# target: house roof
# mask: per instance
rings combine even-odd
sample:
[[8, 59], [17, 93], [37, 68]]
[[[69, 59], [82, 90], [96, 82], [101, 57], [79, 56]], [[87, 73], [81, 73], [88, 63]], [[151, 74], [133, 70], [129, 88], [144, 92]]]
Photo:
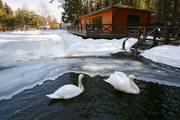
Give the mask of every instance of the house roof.
[[78, 18], [76, 19], [78, 19], [90, 16], [96, 14], [98, 14], [100, 12], [114, 8], [115, 9], [122, 9], [135, 10], [141, 11], [154, 13], [154, 11], [145, 10], [145, 9], [136, 8], [131, 6], [119, 4], [117, 4], [111, 7], [107, 7], [96, 11], [85, 15]]

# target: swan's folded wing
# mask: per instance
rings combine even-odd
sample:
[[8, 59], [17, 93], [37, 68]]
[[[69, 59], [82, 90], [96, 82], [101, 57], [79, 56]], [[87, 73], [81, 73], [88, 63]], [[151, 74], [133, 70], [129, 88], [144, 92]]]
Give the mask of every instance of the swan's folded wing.
[[79, 95], [82, 91], [81, 92], [80, 88], [74, 85], [68, 84], [70, 85], [67, 85], [63, 86], [56, 91], [55, 91], [54, 95], [55, 94], [59, 96], [64, 96], [65, 98], [66, 95], [73, 96]]
[[116, 88], [120, 86], [124, 83], [120, 80], [120, 77], [116, 74], [111, 74], [109, 78], [105, 80], [107, 82], [113, 86], [114, 86], [115, 89], [118, 89]]

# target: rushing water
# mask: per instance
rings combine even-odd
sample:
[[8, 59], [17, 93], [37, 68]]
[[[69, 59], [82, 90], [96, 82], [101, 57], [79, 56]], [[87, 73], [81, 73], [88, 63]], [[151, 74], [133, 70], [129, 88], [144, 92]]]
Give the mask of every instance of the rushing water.
[[[26, 90], [16, 95], [11, 99], [7, 100], [0, 100], [0, 120], [6, 120], [33, 119], [40, 120], [45, 119], [49, 120], [58, 119], [66, 119], [70, 120], [75, 119], [89, 119], [93, 120], [106, 119], [157, 119], [180, 119], [180, 95], [180, 87], [178, 87], [180, 82], [179, 75], [180, 70], [175, 68], [154, 63], [155, 64], [150, 64], [150, 62], [145, 62], [141, 61], [144, 67], [138, 69], [134, 72], [133, 66], [129, 63], [124, 64], [125, 69], [124, 72], [129, 73], [135, 73], [139, 81], [138, 85], [141, 91], [139, 95], [128, 94], [120, 92], [116, 90], [109, 84], [104, 81], [108, 76], [97, 75], [93, 77], [86, 74], [82, 81], [85, 89], [83, 93], [77, 97], [67, 100], [54, 100], [50, 99], [45, 95], [52, 93], [60, 87], [66, 84], [72, 84], [77, 85], [77, 80], [79, 73], [69, 72], [64, 74], [60, 76], [54, 81], [49, 80], [44, 82], [42, 85], [38, 85], [31, 89]], [[150, 78], [157, 78], [160, 82], [162, 78], [162, 80], [167, 82], [167, 84], [161, 84], [147, 80]], [[173, 86], [167, 85], [172, 82], [177, 84]], [[130, 60], [135, 62], [139, 61], [139, 57], [138, 59]], [[131, 66], [129, 68], [126, 66]]]

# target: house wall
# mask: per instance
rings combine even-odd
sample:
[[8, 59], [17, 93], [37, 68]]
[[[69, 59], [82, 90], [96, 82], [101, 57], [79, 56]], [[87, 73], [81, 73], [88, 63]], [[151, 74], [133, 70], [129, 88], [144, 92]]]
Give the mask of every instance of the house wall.
[[[139, 23], [150, 23], [151, 13], [149, 12], [135, 10], [119, 9], [119, 11], [117, 13], [115, 12], [118, 10], [116, 9], [108, 9], [110, 10], [101, 11], [103, 12], [96, 13], [92, 15], [87, 16], [87, 17], [82, 18], [78, 19], [80, 20], [80, 24], [85, 24], [85, 20], [87, 19], [91, 19], [91, 24], [93, 24], [93, 18], [97, 17], [102, 16], [102, 24], [112, 24], [113, 22], [113, 16], [115, 13], [117, 14], [114, 17], [114, 23], [119, 24], [127, 24], [127, 16], [130, 15], [134, 15], [139, 16]], [[116, 26], [116, 32], [121, 31], [121, 33], [123, 33], [126, 31], [122, 29], [127, 26], [125, 25], [121, 25], [120, 27]], [[102, 26], [102, 30], [104, 30], [106, 28], [108, 28], [108, 30], [105, 30], [108, 32], [109, 30], [112, 31], [112, 27], [109, 25], [104, 25]], [[123, 28], [121, 28], [122, 26]], [[102, 31], [104, 32], [106, 31], [104, 31]]]
[[[127, 24], [127, 21], [128, 15], [134, 15], [139, 16], [139, 23], [150, 23], [151, 15], [151, 13], [150, 12], [146, 12], [142, 11], [133, 10], [119, 9], [119, 10], [115, 16], [114, 17], [114, 23], [119, 24]], [[116, 32], [119, 31], [123, 32], [122, 33], [126, 31], [123, 31], [123, 29], [119, 27], [116, 27]], [[127, 26], [125, 25], [121, 25], [121, 27], [125, 28]], [[115, 11], [117, 10], [113, 10], [113, 13], [117, 12]]]
[[[112, 24], [112, 18], [113, 10], [111, 9], [109, 10], [103, 11], [97, 14], [96, 14], [86, 17], [80, 19], [80, 24], [85, 24], [85, 20], [87, 19], [91, 19], [91, 24], [93, 24], [93, 18], [99, 17], [102, 16], [102, 24]], [[112, 31], [112, 27], [109, 25], [103, 25], [102, 29], [104, 33], [105, 32], [109, 32]], [[105, 30], [106, 27], [108, 30]], [[93, 27], [92, 25], [91, 27]]]
[[151, 13], [142, 11], [132, 10], [120, 9], [117, 13], [114, 18], [114, 22], [118, 24], [125, 23], [127, 23], [127, 16], [130, 15], [135, 15], [139, 16], [139, 23], [150, 23], [150, 14]]
[[109, 11], [104, 11], [100, 13], [96, 14], [86, 17], [80, 19], [80, 24], [85, 24], [85, 20], [87, 19], [91, 19], [91, 24], [93, 24], [93, 18], [97, 17], [102, 16], [102, 24], [112, 24], [112, 10], [107, 10]]

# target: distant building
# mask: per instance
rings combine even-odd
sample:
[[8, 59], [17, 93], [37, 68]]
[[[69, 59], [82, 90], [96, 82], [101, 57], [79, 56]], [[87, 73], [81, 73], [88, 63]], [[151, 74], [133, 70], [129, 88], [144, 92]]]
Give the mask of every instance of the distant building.
[[43, 30], [49, 30], [50, 28], [50, 26], [48, 25], [46, 26], [40, 26], [40, 29]]
[[66, 27], [72, 25], [73, 24], [69, 23], [60, 22], [60, 29], [62, 29], [66, 30], [68, 28]]

